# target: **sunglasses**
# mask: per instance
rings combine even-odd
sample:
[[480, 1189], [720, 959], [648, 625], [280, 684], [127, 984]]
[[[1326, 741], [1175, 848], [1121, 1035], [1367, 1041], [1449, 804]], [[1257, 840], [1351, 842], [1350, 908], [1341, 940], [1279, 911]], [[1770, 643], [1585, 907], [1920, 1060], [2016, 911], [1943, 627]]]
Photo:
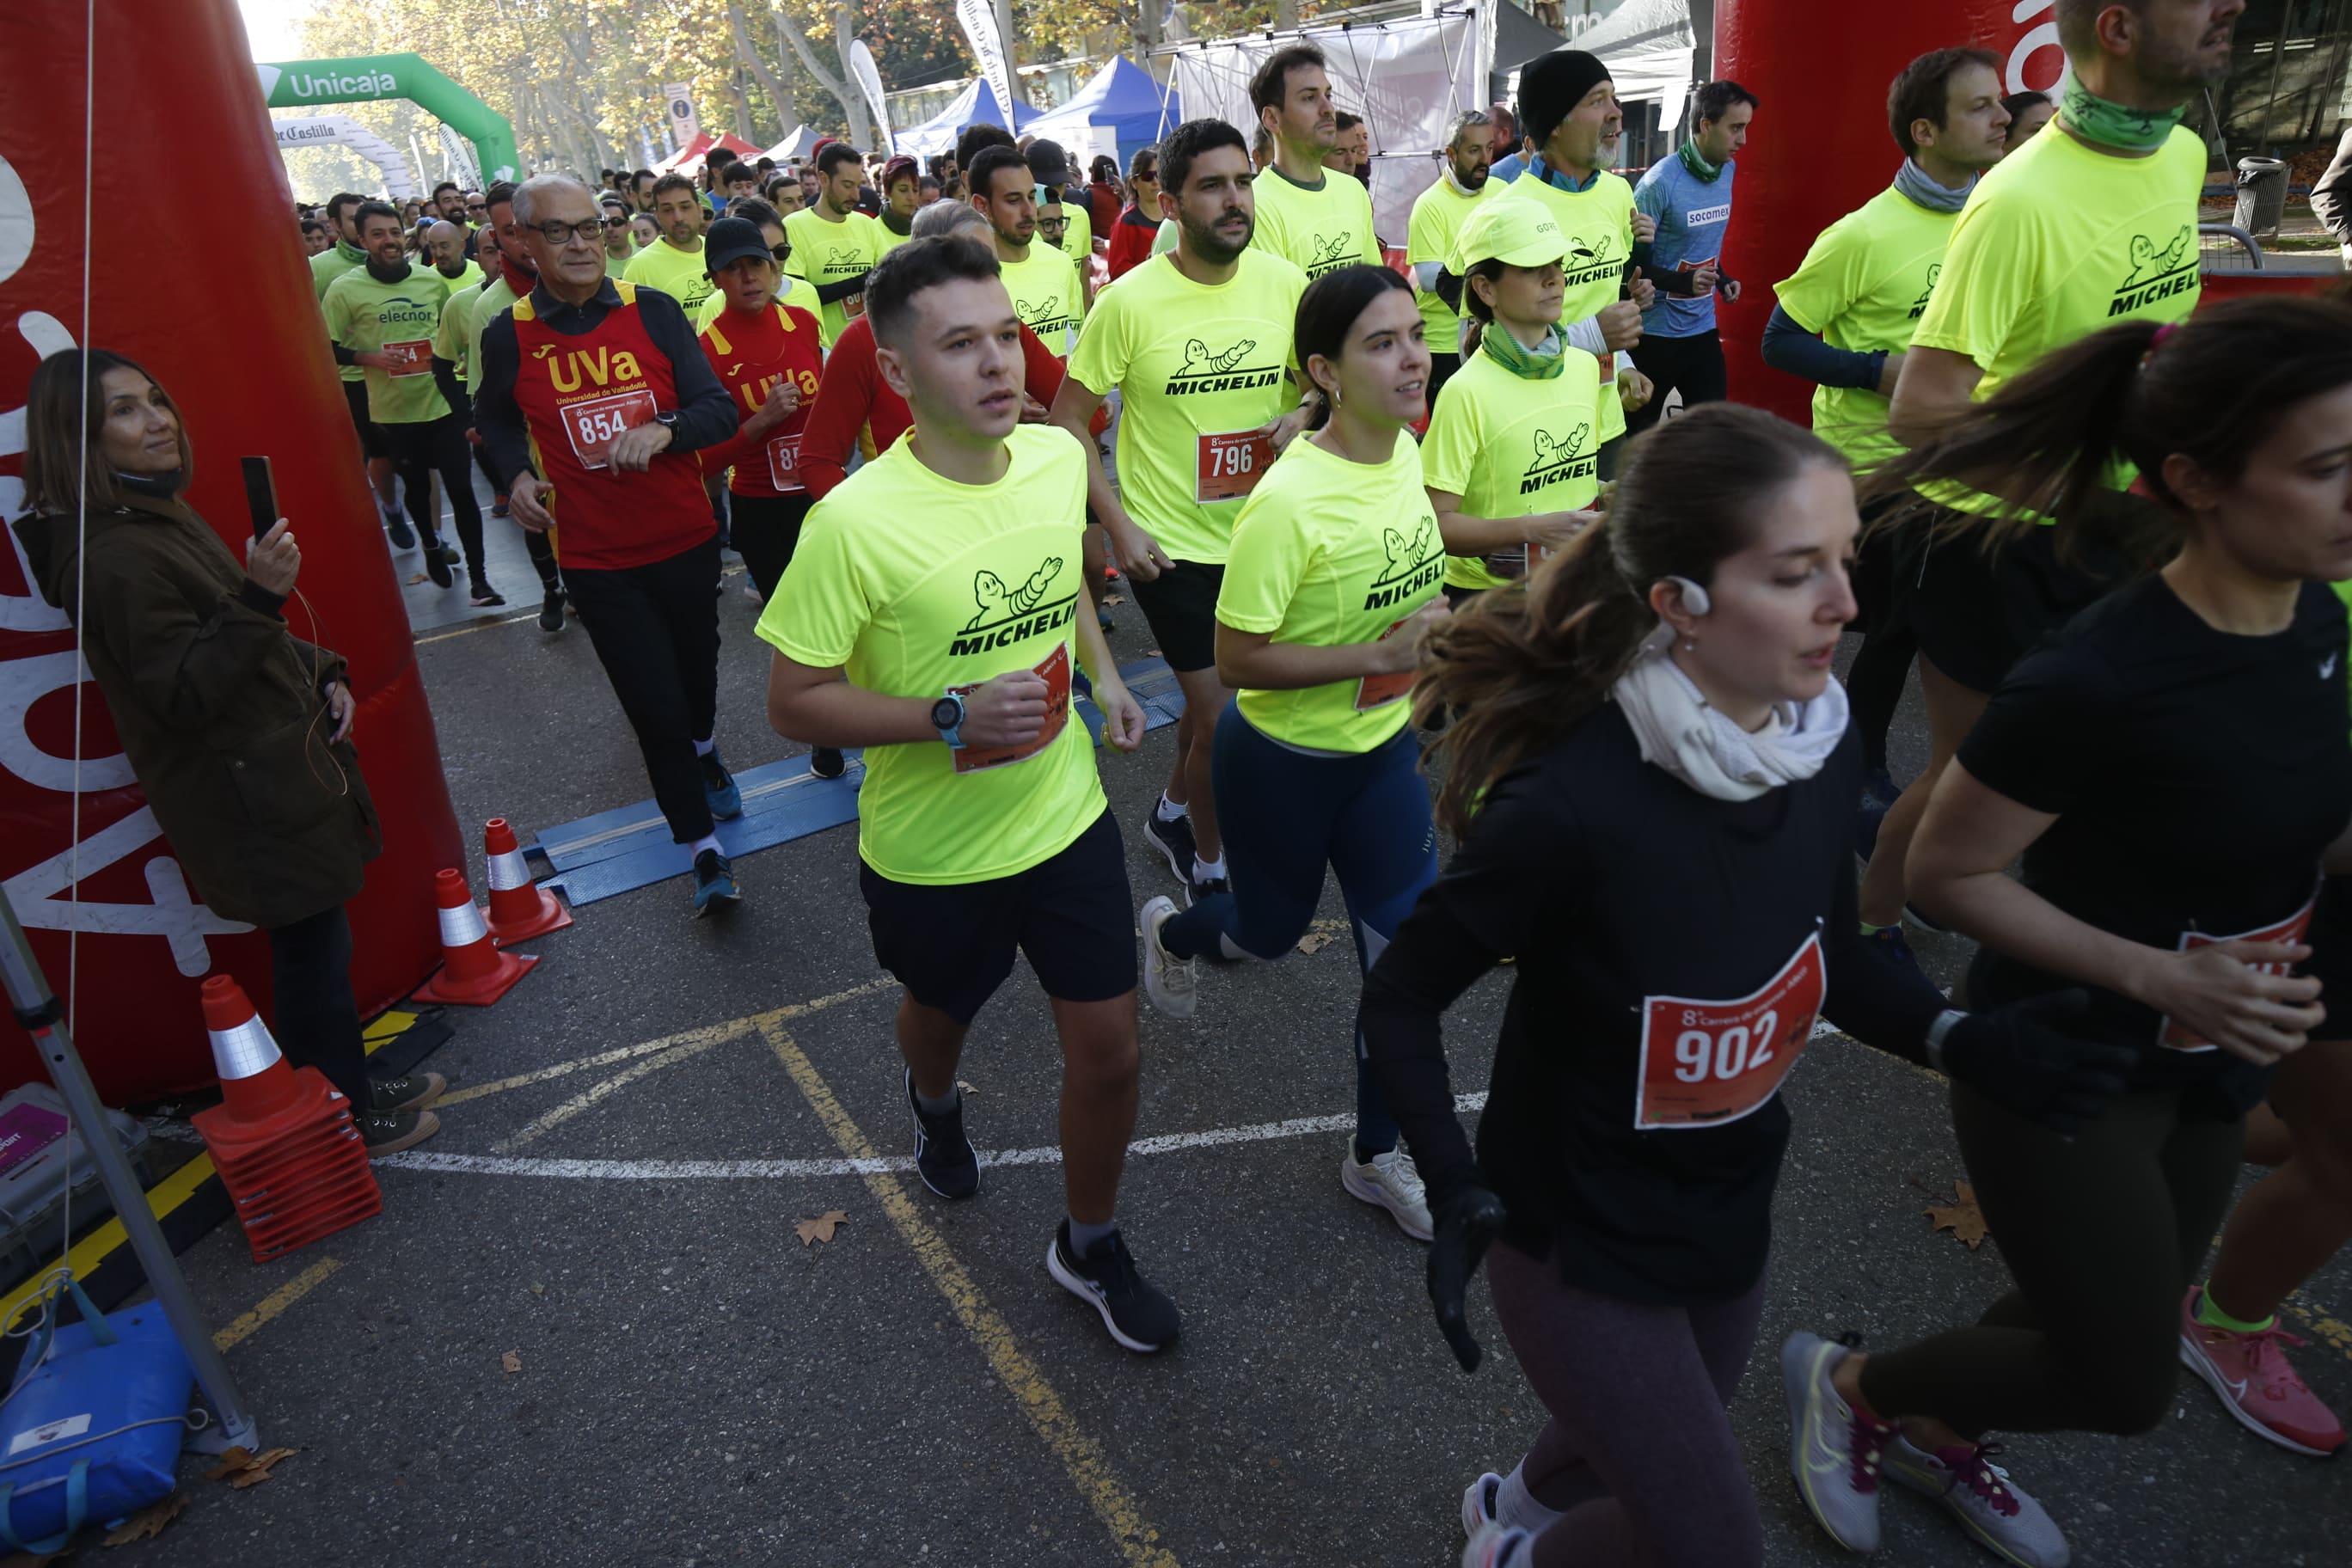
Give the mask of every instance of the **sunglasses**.
[[469, 213], [481, 214], [486, 214], [488, 210], [487, 204], [469, 204], [467, 208]]
[[608, 216], [603, 220], [605, 227], [610, 228], [627, 227], [631, 220], [626, 216]]
[[774, 259], [780, 264], [787, 260], [791, 253], [792, 247], [788, 243], [771, 247], [771, 253]]

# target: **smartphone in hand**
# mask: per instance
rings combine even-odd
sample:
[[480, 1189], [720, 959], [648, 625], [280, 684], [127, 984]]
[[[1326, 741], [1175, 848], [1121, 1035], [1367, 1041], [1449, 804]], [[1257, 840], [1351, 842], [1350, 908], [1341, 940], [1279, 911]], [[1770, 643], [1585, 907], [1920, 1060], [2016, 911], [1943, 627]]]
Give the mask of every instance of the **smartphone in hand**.
[[270, 458], [263, 457], [244, 457], [240, 460], [254, 537], [257, 540], [267, 535], [279, 518]]

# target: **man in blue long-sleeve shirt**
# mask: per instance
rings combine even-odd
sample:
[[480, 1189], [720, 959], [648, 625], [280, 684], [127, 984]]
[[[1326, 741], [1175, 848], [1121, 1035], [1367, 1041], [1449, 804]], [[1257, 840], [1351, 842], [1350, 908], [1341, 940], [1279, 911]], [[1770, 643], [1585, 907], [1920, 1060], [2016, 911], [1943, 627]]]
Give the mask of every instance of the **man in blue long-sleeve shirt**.
[[1722, 246], [1731, 212], [1736, 154], [1743, 148], [1759, 100], [1733, 80], [1707, 82], [1694, 94], [1690, 135], [1673, 156], [1653, 165], [1635, 187], [1635, 209], [1654, 218], [1656, 230], [1645, 272], [1658, 287], [1656, 301], [1644, 315], [1641, 363], [1654, 389], [1648, 405], [1627, 415], [1628, 435], [1637, 435], [1662, 416], [1669, 390], [1680, 389], [1685, 408], [1727, 396], [1727, 373], [1716, 318], [1716, 296], [1736, 301], [1740, 284], [1720, 273]]

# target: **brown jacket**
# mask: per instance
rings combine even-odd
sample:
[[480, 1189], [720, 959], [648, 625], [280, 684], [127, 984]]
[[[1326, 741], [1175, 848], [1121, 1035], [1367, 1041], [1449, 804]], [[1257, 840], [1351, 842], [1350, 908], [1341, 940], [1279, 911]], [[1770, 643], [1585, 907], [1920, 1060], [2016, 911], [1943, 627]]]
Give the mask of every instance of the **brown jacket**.
[[[125, 510], [89, 515], [81, 653], [108, 703], [127, 755], [173, 850], [205, 903], [222, 917], [274, 929], [344, 903], [362, 889], [363, 865], [382, 848], [376, 816], [350, 742], [334, 745], [321, 686], [344, 676], [342, 658], [292, 637], [282, 616], [207, 525], [180, 502], [134, 497]], [[51, 605], [73, 612], [79, 548], [74, 516], [28, 515], [13, 524], [40, 591]]]

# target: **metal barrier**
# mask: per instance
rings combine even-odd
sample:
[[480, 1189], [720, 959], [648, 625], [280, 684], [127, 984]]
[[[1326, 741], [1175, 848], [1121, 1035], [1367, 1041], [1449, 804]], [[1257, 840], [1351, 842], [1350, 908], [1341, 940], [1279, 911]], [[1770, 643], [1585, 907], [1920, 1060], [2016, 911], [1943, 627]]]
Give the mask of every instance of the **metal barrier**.
[[2264, 254], [2259, 242], [2246, 230], [2233, 224], [2221, 223], [2200, 223], [2198, 229], [2201, 247], [2204, 240], [2215, 237], [2226, 239], [2243, 248], [2250, 259], [2252, 270], [2264, 270]]

